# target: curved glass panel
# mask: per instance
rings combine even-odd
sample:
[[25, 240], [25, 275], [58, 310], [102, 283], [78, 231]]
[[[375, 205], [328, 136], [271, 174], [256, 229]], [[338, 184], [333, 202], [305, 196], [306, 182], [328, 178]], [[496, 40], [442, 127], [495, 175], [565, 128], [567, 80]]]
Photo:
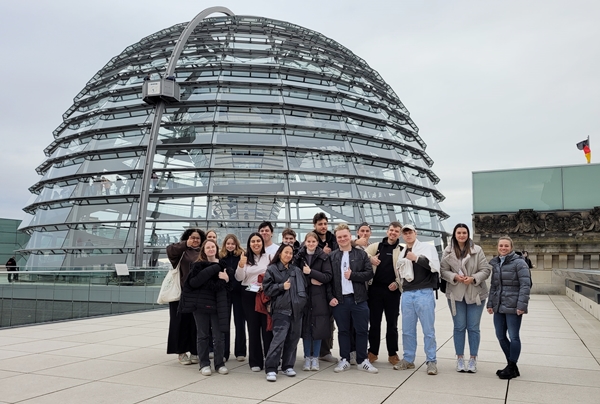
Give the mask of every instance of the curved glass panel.
[[[152, 34], [113, 58], [84, 85], [45, 149], [48, 159], [37, 168], [44, 175], [31, 187], [36, 193], [24, 210], [36, 213], [22, 228], [36, 236], [29, 251], [31, 264], [54, 263], [53, 258], [39, 258], [35, 245], [53, 246], [42, 253], [73, 265], [96, 265], [118, 262], [133, 263], [138, 229], [146, 249], [139, 252], [150, 265], [164, 255], [164, 247], [177, 239], [188, 227], [217, 228], [220, 236], [232, 231], [243, 241], [264, 219], [274, 222], [278, 230], [286, 226], [298, 229], [299, 238], [312, 229], [312, 216], [324, 211], [332, 225], [342, 221], [354, 226], [367, 220], [383, 233], [386, 226], [392, 220], [416, 224], [424, 234], [441, 237], [446, 216], [437, 203], [444, 198], [434, 186], [440, 180], [431, 169], [433, 162], [425, 151], [426, 145], [409, 113], [391, 87], [362, 59], [330, 38], [297, 25], [260, 17], [219, 17], [206, 19], [193, 29], [172, 74], [180, 89], [180, 102], [168, 102], [153, 129], [157, 98], [141, 99], [144, 79], [158, 80], [164, 76], [176, 42], [187, 24], [179, 24]], [[157, 134], [155, 155], [147, 156], [151, 135]], [[146, 218], [137, 218], [140, 205], [147, 208]], [[143, 177], [147, 180], [148, 192], [141, 192]]]

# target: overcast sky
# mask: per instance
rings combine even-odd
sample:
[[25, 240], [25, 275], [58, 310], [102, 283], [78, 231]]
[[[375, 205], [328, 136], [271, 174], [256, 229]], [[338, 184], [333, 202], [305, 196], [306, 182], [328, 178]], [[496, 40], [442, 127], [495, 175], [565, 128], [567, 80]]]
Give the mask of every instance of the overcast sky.
[[0, 217], [22, 219], [25, 215], [22, 209], [31, 197], [28, 188], [40, 179], [34, 169], [45, 159], [43, 149], [53, 141], [52, 132], [62, 121], [62, 115], [72, 104], [73, 99], [91, 77], [124, 48], [161, 29], [190, 20], [205, 8], [218, 5], [227, 7], [236, 14], [261, 16], [287, 21], [319, 32], [341, 43], [362, 58], [389, 83], [410, 112], [434, 162], [433, 170], [442, 179], [438, 187], [447, 199], [440, 205], [451, 217], [443, 224], [449, 232], [457, 222], [471, 223], [472, 204], [471, 177], [473, 171], [528, 167], [585, 164], [585, 156], [574, 145], [590, 135], [593, 163], [600, 154], [600, 9], [600, 1], [516, 0], [488, 1], [474, 0], [406, 1], [304, 0], [300, 1], [226, 0], [216, 3], [186, 0], [155, 1], [151, 0], [52, 0], [0, 0], [1, 74], [3, 84], [0, 135], [3, 153], [0, 159], [1, 186]]

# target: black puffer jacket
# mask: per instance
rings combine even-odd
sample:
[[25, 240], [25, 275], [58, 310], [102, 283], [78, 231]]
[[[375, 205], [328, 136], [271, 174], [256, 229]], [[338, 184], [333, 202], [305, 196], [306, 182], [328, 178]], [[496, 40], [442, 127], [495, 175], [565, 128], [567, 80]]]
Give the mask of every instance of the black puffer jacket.
[[[183, 286], [179, 306], [179, 312], [186, 313], [197, 311], [204, 313], [217, 313], [219, 320], [219, 329], [223, 332], [228, 332], [230, 327], [229, 306], [229, 296], [230, 284], [218, 278], [218, 273], [225, 269], [225, 263], [222, 261], [218, 263], [203, 261], [198, 261], [193, 264], [190, 273]], [[226, 270], [230, 280], [233, 276], [233, 271]]]
[[495, 313], [516, 314], [517, 309], [527, 313], [528, 309], [528, 302], [530, 297], [531, 279], [530, 269], [523, 258], [512, 252], [504, 257], [506, 257], [502, 265], [499, 257], [495, 257], [489, 262], [492, 267], [491, 286], [488, 299], [487, 308], [492, 308]]
[[[276, 264], [272, 264], [268, 266], [264, 277], [262, 285], [265, 294], [271, 298], [271, 307], [272, 313], [281, 313], [289, 315], [296, 319], [301, 317], [307, 300], [306, 285], [306, 281], [301, 269], [290, 263], [287, 269], [280, 261]], [[291, 284], [290, 289], [285, 290], [283, 284], [289, 279]]]
[[[355, 303], [360, 303], [368, 300], [368, 296], [366, 283], [373, 278], [374, 274], [372, 269], [372, 265], [367, 254], [364, 250], [353, 247], [349, 253], [350, 268], [352, 272], [349, 279], [353, 285]], [[333, 276], [330, 293], [328, 297], [329, 302], [334, 296], [339, 302], [343, 302], [343, 297], [341, 279], [341, 264], [343, 251], [336, 249], [329, 255], [331, 262]]]
[[[303, 269], [305, 262], [310, 261], [310, 266], [311, 270], [310, 274], [305, 275], [307, 283], [308, 300], [304, 310], [302, 325], [302, 337], [317, 340], [328, 339], [331, 335], [331, 327], [330, 322], [331, 312], [331, 308], [327, 299], [327, 288], [331, 287], [330, 283], [333, 276], [330, 261], [328, 255], [323, 252], [321, 248], [317, 247], [312, 257], [312, 262], [307, 256], [306, 247], [302, 246], [294, 259], [294, 263], [298, 268]], [[322, 283], [322, 285], [315, 285], [310, 282], [312, 278]]]
[[[241, 256], [228, 251], [226, 256], [221, 259], [225, 264], [228, 271], [230, 270], [234, 273], [238, 266]], [[230, 278], [231, 288], [231, 292], [234, 293], [240, 294], [245, 287], [242, 287], [241, 282], [237, 281], [234, 277]]]

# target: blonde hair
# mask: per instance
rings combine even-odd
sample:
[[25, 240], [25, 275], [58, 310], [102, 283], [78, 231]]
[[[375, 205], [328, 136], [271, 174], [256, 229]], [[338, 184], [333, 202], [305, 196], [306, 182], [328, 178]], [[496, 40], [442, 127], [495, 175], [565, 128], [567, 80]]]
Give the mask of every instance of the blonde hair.
[[306, 234], [304, 240], [305, 241], [310, 237], [314, 238], [318, 243], [319, 239], [318, 235], [314, 232], [311, 231]]
[[350, 231], [350, 229], [348, 225], [344, 223], [340, 223], [342, 224], [337, 225], [334, 232], [337, 233], [337, 232], [342, 230], [346, 230]]
[[505, 240], [509, 241], [512, 250], [514, 248], [513, 241], [508, 235], [504, 235], [506, 236], [501, 236], [498, 240], [498, 244], [501, 240]]
[[233, 240], [236, 246], [234, 251], [233, 254], [237, 256], [240, 256], [244, 251], [242, 248], [238, 238], [233, 234], [227, 234], [224, 239], [219, 253], [219, 257], [222, 258], [226, 257], [228, 252], [226, 248], [227, 241], [229, 240]]

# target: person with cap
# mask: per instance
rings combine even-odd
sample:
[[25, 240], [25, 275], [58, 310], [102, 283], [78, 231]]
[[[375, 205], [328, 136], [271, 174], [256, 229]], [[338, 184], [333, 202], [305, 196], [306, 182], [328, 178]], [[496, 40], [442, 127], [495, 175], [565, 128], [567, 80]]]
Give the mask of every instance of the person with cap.
[[397, 370], [414, 369], [417, 344], [417, 321], [420, 321], [423, 332], [428, 376], [437, 374], [436, 344], [434, 323], [435, 319], [435, 301], [434, 290], [439, 282], [440, 263], [438, 253], [433, 244], [419, 242], [416, 229], [412, 224], [407, 224], [402, 227], [402, 236], [407, 246], [400, 255], [400, 259], [407, 259], [412, 266], [413, 272], [412, 280], [403, 279], [401, 300], [403, 357], [393, 368]]

